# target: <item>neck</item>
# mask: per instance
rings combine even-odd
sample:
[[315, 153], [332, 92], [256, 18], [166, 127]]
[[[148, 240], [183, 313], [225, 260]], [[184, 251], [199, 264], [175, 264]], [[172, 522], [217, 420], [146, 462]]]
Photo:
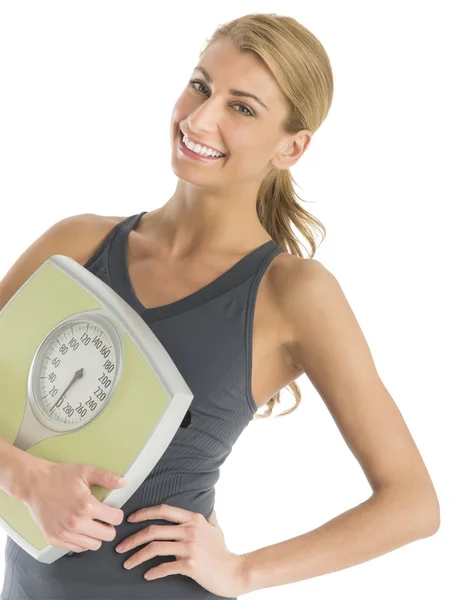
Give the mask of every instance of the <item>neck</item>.
[[247, 198], [243, 195], [228, 196], [199, 189], [180, 180], [175, 192], [164, 206], [148, 214], [148, 223], [152, 231], [151, 237], [155, 240], [159, 255], [172, 259], [182, 258], [205, 253], [245, 254], [272, 238], [260, 223], [256, 211], [256, 195]]

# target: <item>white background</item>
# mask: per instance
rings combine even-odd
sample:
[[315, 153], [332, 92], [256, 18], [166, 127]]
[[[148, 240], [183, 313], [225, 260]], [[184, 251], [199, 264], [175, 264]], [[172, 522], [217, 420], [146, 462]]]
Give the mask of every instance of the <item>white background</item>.
[[[305, 208], [321, 219], [329, 233], [315, 256], [337, 277], [368, 341], [378, 372], [402, 413], [430, 473], [440, 499], [442, 522], [437, 534], [351, 568], [288, 585], [258, 590], [246, 597], [259, 599], [342, 598], [361, 600], [432, 597], [441, 600], [452, 597], [450, 580], [451, 504], [450, 465], [450, 405], [451, 273], [450, 269], [451, 70], [452, 45], [447, 1], [409, 2], [264, 1], [174, 3], [95, 1], [1, 2], [0, 6], [0, 203], [1, 207], [0, 278], [4, 275], [23, 251], [54, 222], [73, 214], [131, 215], [163, 205], [171, 197], [177, 181], [170, 164], [170, 118], [172, 107], [189, 78], [205, 40], [219, 24], [250, 12], [274, 12], [296, 18], [320, 39], [332, 62], [335, 87], [332, 109], [305, 154], [292, 169]], [[240, 554], [308, 532], [370, 497], [371, 487], [309, 379], [301, 377], [302, 403], [292, 415], [250, 423], [222, 468], [216, 491], [216, 512], [230, 550]], [[283, 408], [293, 405], [292, 393], [283, 390]], [[3, 551], [0, 566], [3, 581]]]

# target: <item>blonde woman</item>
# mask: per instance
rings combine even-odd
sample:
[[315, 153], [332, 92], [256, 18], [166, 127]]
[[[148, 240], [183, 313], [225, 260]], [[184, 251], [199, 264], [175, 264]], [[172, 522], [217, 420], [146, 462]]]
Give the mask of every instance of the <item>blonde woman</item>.
[[[328, 114], [333, 94], [333, 76], [328, 56], [317, 38], [293, 18], [268, 14], [249, 14], [219, 27], [210, 38], [171, 113], [171, 166], [178, 179], [173, 196], [159, 209], [117, 218], [87, 214], [72, 216], [57, 223], [28, 249], [1, 282], [1, 307], [49, 255], [64, 254], [74, 258], [125, 298], [159, 337], [195, 394], [188, 416], [154, 470], [121, 510], [106, 507], [91, 498], [89, 484], [118, 485], [112, 475], [85, 465], [55, 464], [25, 455], [3, 440], [0, 447], [2, 488], [24, 501], [53, 544], [71, 551], [52, 565], [40, 564], [8, 538], [3, 600], [117, 598], [201, 599], [234, 598], [258, 589], [292, 583], [355, 565], [438, 531], [440, 517], [438, 499], [425, 466], [395, 404], [376, 371], [368, 345], [336, 278], [314, 256], [316, 249], [314, 230], [325, 232], [323, 225], [298, 204], [290, 169], [305, 153], [313, 136]], [[295, 380], [304, 374], [314, 383], [363, 469], [374, 492], [368, 500], [309, 533], [240, 556], [229, 551], [214, 512], [215, 488], [220, 468], [251, 419], [268, 417], [279, 402], [281, 389], [288, 386], [295, 395], [294, 411], [301, 400]], [[292, 225], [307, 239], [309, 251], [302, 253]], [[73, 515], [62, 502], [69, 492], [76, 508]]]

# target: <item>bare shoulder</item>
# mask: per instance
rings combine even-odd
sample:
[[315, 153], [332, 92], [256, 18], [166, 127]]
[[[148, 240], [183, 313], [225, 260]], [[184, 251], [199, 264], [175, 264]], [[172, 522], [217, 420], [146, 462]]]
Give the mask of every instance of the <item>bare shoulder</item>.
[[272, 278], [276, 301], [289, 333], [286, 345], [294, 363], [300, 373], [307, 371], [303, 354], [307, 351], [314, 349], [314, 341], [312, 337], [317, 338], [321, 333], [321, 327], [327, 325], [324, 319], [327, 302], [331, 313], [337, 317], [336, 322], [344, 327], [350, 326], [353, 314], [337, 279], [321, 262], [315, 259], [303, 258], [285, 252], [276, 263]]
[[279, 345], [283, 347], [288, 361], [292, 363], [292, 375], [294, 379], [300, 377], [304, 372], [302, 368], [296, 360], [296, 350], [294, 346], [294, 341], [296, 337], [296, 333], [294, 330], [294, 324], [288, 306], [289, 300], [293, 294], [294, 290], [294, 278], [300, 277], [298, 270], [304, 268], [305, 259], [298, 257], [287, 252], [282, 252], [272, 259], [266, 274], [267, 285], [266, 288], [266, 296], [268, 300], [267, 310], [272, 316], [272, 322], [275, 322], [278, 330]]
[[85, 264], [87, 261], [102, 243], [116, 225], [128, 217], [121, 217], [101, 215], [93, 213], [87, 213], [73, 216], [67, 218], [66, 229], [72, 240], [72, 249], [70, 254], [65, 253], [81, 264]]
[[438, 500], [428, 472], [398, 407], [378, 374], [368, 342], [336, 277], [317, 260], [292, 257], [284, 266], [279, 295], [280, 306], [290, 324], [292, 333], [291, 348], [292, 359], [306, 374], [327, 407], [346, 443], [361, 466], [367, 479], [373, 490], [392, 489], [409, 504], [409, 511], [419, 522], [417, 526], [429, 535], [437, 530], [439, 522]]
[[26, 257], [36, 254], [36, 268], [52, 254], [62, 254], [74, 259], [81, 264], [85, 263], [117, 223], [127, 217], [115, 217], [89, 213], [83, 213], [68, 216], [52, 224], [42, 235], [38, 237], [26, 251]]
[[[31, 243], [13, 263], [0, 281], [0, 311], [23, 284], [36, 270], [40, 266], [53, 255], [60, 254], [71, 258], [83, 265], [96, 250], [111, 230], [121, 219], [120, 217], [109, 217], [88, 213], [68, 216], [54, 223], [45, 231], [35, 239]], [[11, 250], [6, 247], [6, 253], [11, 255]]]
[[301, 280], [305, 280], [309, 277], [316, 277], [318, 273], [330, 273], [318, 260], [305, 258], [294, 255], [287, 252], [283, 252], [276, 257], [272, 263], [272, 271], [271, 276], [272, 282], [276, 285], [279, 290], [279, 297], [282, 301], [288, 295], [290, 296], [293, 291], [293, 285]]

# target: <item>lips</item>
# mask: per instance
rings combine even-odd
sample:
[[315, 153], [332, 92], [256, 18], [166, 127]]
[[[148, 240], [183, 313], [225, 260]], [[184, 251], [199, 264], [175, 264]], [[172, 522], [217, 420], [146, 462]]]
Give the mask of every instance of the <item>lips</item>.
[[[186, 135], [180, 128], [180, 138], [182, 144], [183, 142], [183, 136]], [[222, 153], [224, 158], [225, 156], [226, 158], [227, 154], [213, 148], [205, 144], [205, 146], [211, 148], [216, 151]], [[198, 143], [203, 146], [204, 144], [201, 143], [191, 139], [195, 144]], [[189, 137], [188, 135], [187, 137]]]

